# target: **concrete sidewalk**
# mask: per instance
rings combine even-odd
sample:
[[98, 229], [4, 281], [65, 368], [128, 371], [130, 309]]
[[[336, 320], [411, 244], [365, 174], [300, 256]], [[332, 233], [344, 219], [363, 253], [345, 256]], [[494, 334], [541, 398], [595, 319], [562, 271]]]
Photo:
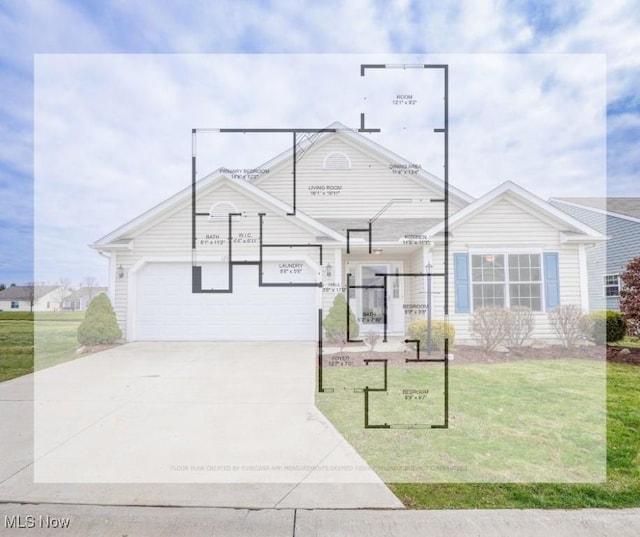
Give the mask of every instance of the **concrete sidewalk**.
[[618, 510], [541, 511], [537, 510], [433, 511], [363, 510], [330, 510], [272, 509], [258, 510], [234, 509], [133, 507], [44, 504], [0, 504], [0, 535], [52, 535], [106, 537], [120, 536], [189, 537], [213, 536], [254, 537], [358, 537], [486, 537], [637, 537], [640, 533], [640, 509]]

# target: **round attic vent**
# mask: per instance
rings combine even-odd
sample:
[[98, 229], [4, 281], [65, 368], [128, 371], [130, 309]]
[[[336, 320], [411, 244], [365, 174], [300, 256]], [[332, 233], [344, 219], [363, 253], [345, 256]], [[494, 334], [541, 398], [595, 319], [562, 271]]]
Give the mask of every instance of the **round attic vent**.
[[229, 213], [239, 213], [238, 209], [233, 203], [225, 201], [215, 203], [211, 208], [210, 207], [208, 221], [224, 221], [228, 220]]
[[346, 154], [342, 152], [335, 151], [326, 155], [326, 156], [323, 162], [323, 169], [330, 170], [340, 170], [351, 169], [351, 162], [349, 158]]

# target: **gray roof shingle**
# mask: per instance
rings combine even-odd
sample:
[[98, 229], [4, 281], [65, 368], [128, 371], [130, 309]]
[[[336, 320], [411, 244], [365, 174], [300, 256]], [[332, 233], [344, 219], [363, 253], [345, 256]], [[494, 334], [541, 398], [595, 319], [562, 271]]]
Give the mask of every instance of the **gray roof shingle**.
[[[420, 235], [439, 223], [442, 219], [416, 218], [392, 218], [386, 219], [380, 218], [373, 223], [372, 228], [373, 241], [395, 241], [401, 239], [407, 235]], [[368, 229], [368, 219], [325, 218], [315, 220], [346, 236], [346, 229]]]
[[604, 210], [636, 218], [640, 218], [640, 198], [634, 197], [564, 197], [560, 198], [553, 198], [560, 201], [564, 201], [597, 209]]
[[[0, 300], [30, 300], [31, 292], [31, 286], [10, 286], [0, 292]], [[35, 288], [34, 299], [37, 300], [48, 293], [58, 288], [58, 286], [36, 286]]]

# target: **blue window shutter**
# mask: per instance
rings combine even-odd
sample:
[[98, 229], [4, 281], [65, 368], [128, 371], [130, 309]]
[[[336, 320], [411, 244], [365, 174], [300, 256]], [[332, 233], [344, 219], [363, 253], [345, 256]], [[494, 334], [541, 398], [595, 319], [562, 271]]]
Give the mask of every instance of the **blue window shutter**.
[[467, 253], [454, 253], [454, 271], [455, 293], [455, 313], [470, 313], [470, 287], [468, 255]]
[[560, 304], [559, 274], [558, 253], [556, 252], [546, 252], [543, 254], [544, 260], [545, 299], [546, 305], [546, 309], [548, 312]]

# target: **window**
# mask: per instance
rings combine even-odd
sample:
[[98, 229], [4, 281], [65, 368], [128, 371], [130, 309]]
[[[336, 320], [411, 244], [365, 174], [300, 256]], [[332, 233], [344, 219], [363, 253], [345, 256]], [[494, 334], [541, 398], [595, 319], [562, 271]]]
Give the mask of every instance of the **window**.
[[395, 275], [397, 275], [393, 278], [392, 285], [392, 297], [397, 300], [400, 296], [400, 284], [399, 269], [395, 267]]
[[604, 297], [619, 297], [620, 287], [620, 282], [618, 273], [611, 275], [604, 275]]
[[20, 307], [20, 305], [18, 301], [11, 301], [11, 309], [19, 309]]
[[351, 162], [349, 158], [346, 154], [342, 152], [335, 151], [326, 155], [323, 164], [323, 169], [328, 170], [342, 170], [351, 169]]
[[541, 256], [537, 254], [473, 254], [471, 258], [471, 274], [473, 303], [473, 308], [498, 306], [502, 307], [525, 306], [534, 311], [542, 311], [542, 277]]
[[240, 212], [236, 206], [233, 203], [225, 201], [215, 203], [210, 209], [208, 219], [210, 221], [228, 221], [229, 214], [232, 213], [236, 214]]

